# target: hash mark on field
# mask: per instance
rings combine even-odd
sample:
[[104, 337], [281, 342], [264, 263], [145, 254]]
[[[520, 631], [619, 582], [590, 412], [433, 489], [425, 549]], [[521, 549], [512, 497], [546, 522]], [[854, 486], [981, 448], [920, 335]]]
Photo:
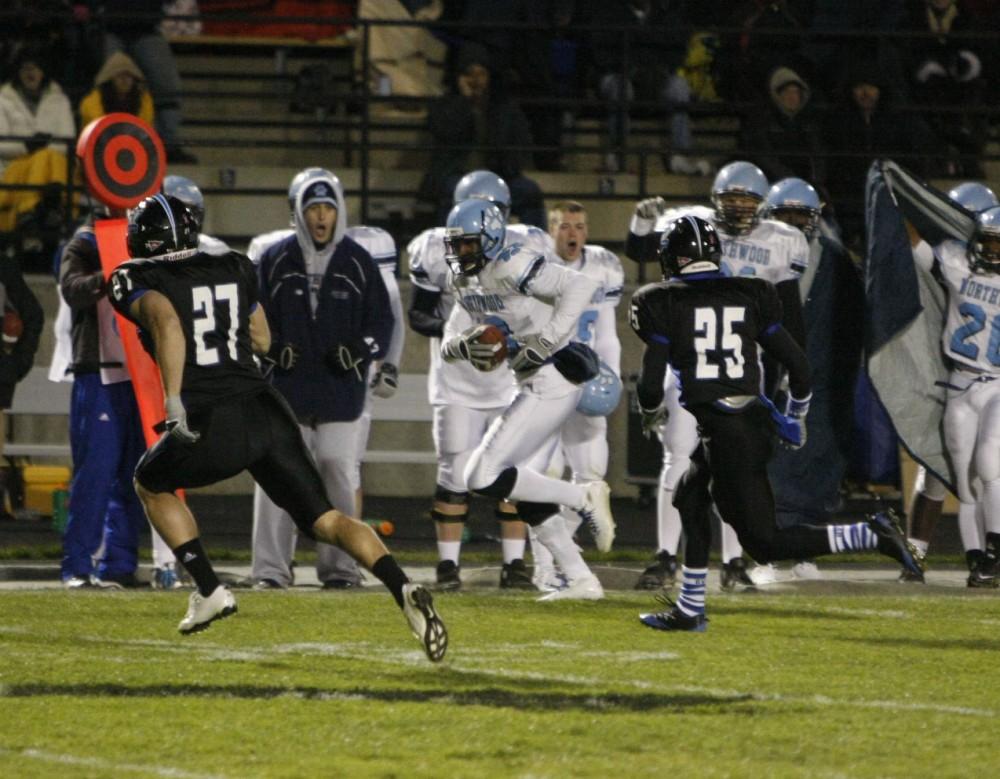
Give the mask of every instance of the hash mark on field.
[[114, 772], [126, 772], [155, 775], [172, 779], [225, 779], [223, 775], [194, 773], [178, 768], [148, 765], [117, 763], [96, 758], [54, 753], [32, 748], [17, 750], [0, 747], [0, 754], [65, 765], [92, 768]]

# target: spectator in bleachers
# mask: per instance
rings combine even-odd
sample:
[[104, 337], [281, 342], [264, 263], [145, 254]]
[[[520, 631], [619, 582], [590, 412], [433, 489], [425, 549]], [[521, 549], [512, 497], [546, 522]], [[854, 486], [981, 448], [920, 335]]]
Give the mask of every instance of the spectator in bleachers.
[[811, 94], [810, 87], [797, 72], [787, 67], [778, 67], [771, 73], [768, 84], [771, 101], [769, 110], [752, 112], [744, 119], [742, 144], [748, 159], [756, 163], [771, 181], [792, 177], [805, 179], [818, 187], [826, 183], [825, 151], [819, 121], [808, 107]]
[[40, 49], [26, 47], [16, 56], [14, 77], [0, 88], [0, 136], [18, 136], [0, 141], [0, 182], [11, 185], [47, 185], [44, 190], [0, 189], [0, 232], [16, 232], [20, 252], [42, 253], [49, 244], [54, 248], [63, 218], [60, 201], [67, 174], [66, 143], [58, 143], [58, 138], [72, 139], [76, 132], [70, 102], [59, 85], [48, 77], [46, 56]]
[[202, 31], [202, 21], [198, 18], [200, 9], [197, 0], [169, 0], [163, 3], [164, 19], [159, 28], [164, 36], [180, 35], [191, 36], [200, 35]]
[[872, 161], [881, 156], [893, 156], [920, 174], [924, 173], [923, 155], [933, 150], [933, 143], [925, 128], [912, 116], [904, 116], [892, 107], [891, 93], [886, 90], [878, 64], [863, 61], [850, 64], [845, 75], [843, 98], [830, 113], [825, 130], [826, 141], [830, 151], [844, 155], [835, 155], [829, 164], [827, 183], [845, 244], [851, 250], [858, 251], [862, 244], [864, 227], [863, 198], [867, 171]]
[[545, 218], [543, 195], [537, 182], [525, 175], [524, 170], [532, 166], [532, 154], [520, 147], [530, 146], [532, 142], [528, 121], [518, 104], [492, 85], [492, 63], [484, 47], [475, 43], [463, 46], [458, 55], [456, 91], [437, 100], [429, 109], [428, 126], [433, 146], [430, 166], [420, 186], [420, 198], [434, 203], [437, 210], [436, 224], [443, 224], [451, 207], [455, 185], [464, 173], [470, 169], [487, 168], [497, 173], [507, 182], [511, 192], [511, 213], [525, 223], [544, 228]]
[[169, 44], [158, 27], [164, 18], [162, 0], [102, 0], [105, 32], [103, 50], [105, 58], [118, 51], [124, 51], [135, 61], [146, 78], [155, 105], [155, 128], [163, 141], [169, 162], [183, 164], [197, 163], [196, 157], [181, 147], [181, 83], [177, 65]]
[[776, 66], [789, 65], [802, 70], [807, 66], [800, 52], [800, 33], [808, 28], [811, 17], [810, 0], [747, 0], [740, 4], [729, 20], [729, 25], [740, 28], [740, 34], [727, 36], [723, 43], [724, 50], [720, 70], [721, 87], [727, 99], [740, 102], [755, 101], [766, 103], [768, 98], [766, 92], [767, 76]]
[[[668, 9], [665, 3], [648, 0], [608, 0], [592, 7], [586, 23], [596, 28], [590, 35], [590, 51], [596, 76], [598, 95], [608, 103], [608, 150], [605, 154], [604, 167], [609, 172], [621, 171], [625, 164], [620, 151], [630, 132], [630, 116], [637, 112], [635, 106], [627, 105], [637, 101], [655, 104], [654, 112], [667, 108], [671, 116], [671, 134], [667, 166], [675, 173], [707, 175], [709, 167], [689, 158], [691, 138], [687, 112], [682, 109], [690, 102], [690, 86], [676, 70], [684, 61], [687, 39], [683, 5]], [[622, 27], [630, 27], [628, 47], [624, 46]]]
[[982, 150], [986, 130], [984, 122], [962, 108], [974, 108], [982, 104], [986, 82], [983, 57], [977, 47], [978, 41], [960, 38], [962, 33], [975, 31], [970, 17], [955, 0], [914, 0], [910, 7], [909, 28], [914, 32], [933, 33], [935, 37], [917, 37], [911, 40], [908, 61], [909, 74], [912, 80], [912, 96], [919, 104], [937, 109], [929, 113], [928, 121], [936, 136], [946, 145], [949, 158], [942, 173], [951, 177], [982, 178], [982, 171], [978, 158]]
[[115, 52], [106, 61], [96, 76], [93, 90], [84, 97], [79, 106], [81, 127], [86, 127], [91, 121], [110, 113], [121, 112], [133, 114], [152, 126], [154, 121], [153, 100], [146, 86], [144, 75], [132, 59], [122, 52]]

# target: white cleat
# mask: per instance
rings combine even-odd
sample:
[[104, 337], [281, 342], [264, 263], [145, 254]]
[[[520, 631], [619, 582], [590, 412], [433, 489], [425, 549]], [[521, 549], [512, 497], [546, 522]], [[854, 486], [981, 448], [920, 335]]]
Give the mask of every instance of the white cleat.
[[591, 573], [578, 578], [562, 589], [551, 592], [537, 599], [539, 601], [572, 600], [599, 600], [604, 598], [604, 590], [598, 578]]
[[554, 566], [550, 565], [535, 565], [532, 577], [532, 583], [539, 591], [547, 593], [563, 589], [568, 586], [568, 581], [564, 575], [556, 570]]
[[203, 630], [209, 626], [213, 621], [227, 617], [237, 612], [237, 607], [234, 595], [225, 587], [219, 584], [209, 596], [203, 597], [197, 590], [191, 593], [187, 613], [178, 626], [179, 633], [189, 634]]
[[818, 568], [815, 562], [809, 560], [796, 563], [792, 568], [792, 573], [796, 578], [804, 580], [819, 580], [823, 578], [822, 572]]
[[443, 660], [448, 644], [448, 637], [446, 628], [435, 610], [431, 594], [426, 587], [411, 582], [403, 585], [404, 614], [414, 635], [421, 643], [428, 658], [434, 663]]
[[610, 487], [605, 481], [592, 481], [585, 484], [586, 489], [583, 506], [576, 511], [586, 524], [594, 538], [596, 546], [599, 551], [606, 552], [610, 551], [615, 537], [615, 525], [610, 506]]
[[753, 583], [759, 586], [773, 584], [778, 581], [778, 570], [773, 564], [769, 563], [768, 564], [758, 565], [748, 571], [748, 575]]

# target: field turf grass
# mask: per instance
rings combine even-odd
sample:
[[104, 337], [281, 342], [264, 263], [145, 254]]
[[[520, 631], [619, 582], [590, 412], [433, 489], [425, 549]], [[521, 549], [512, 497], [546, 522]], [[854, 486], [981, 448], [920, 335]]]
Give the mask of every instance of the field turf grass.
[[643, 628], [635, 615], [657, 605], [644, 593], [615, 593], [599, 603], [537, 603], [530, 593], [475, 592], [437, 595], [436, 601], [452, 636], [448, 657], [440, 666], [428, 663], [387, 593], [237, 592], [240, 613], [188, 638], [175, 633], [186, 604], [187, 593], [14, 590], [0, 591], [0, 777], [614, 777], [959, 777], [996, 775], [1000, 710], [1000, 613], [995, 594], [885, 585], [843, 594], [829, 591], [724, 595], [710, 593], [710, 624], [706, 634], [667, 634]]

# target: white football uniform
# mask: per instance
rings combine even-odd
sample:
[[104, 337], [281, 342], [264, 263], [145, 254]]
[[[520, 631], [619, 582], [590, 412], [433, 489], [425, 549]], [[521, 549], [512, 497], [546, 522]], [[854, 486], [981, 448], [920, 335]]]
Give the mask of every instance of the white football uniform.
[[973, 504], [981, 498], [986, 532], [1000, 532], [1000, 277], [974, 272], [969, 267], [966, 244], [950, 239], [935, 248], [936, 266], [948, 292], [948, 312], [941, 346], [954, 365], [950, 376], [944, 419], [945, 441], [953, 461], [959, 498], [963, 504]]
[[[598, 282], [563, 266], [561, 260], [547, 259], [547, 252], [535, 249], [511, 229], [497, 258], [489, 262], [477, 276], [453, 278], [456, 304], [445, 326], [445, 339], [462, 333], [466, 322], [495, 324], [520, 341], [537, 334], [554, 344], [553, 352], [566, 345], [577, 332], [580, 318], [598, 290]], [[547, 364], [519, 380], [516, 396], [474, 452], [465, 471], [466, 482], [471, 489], [487, 488], [508, 468], [521, 466], [542, 448], [575, 408], [581, 389], [563, 377], [553, 365]], [[510, 499], [553, 503], [553, 496], [523, 484], [531, 479], [519, 476]], [[554, 481], [535, 473], [536, 477], [544, 482]]]

